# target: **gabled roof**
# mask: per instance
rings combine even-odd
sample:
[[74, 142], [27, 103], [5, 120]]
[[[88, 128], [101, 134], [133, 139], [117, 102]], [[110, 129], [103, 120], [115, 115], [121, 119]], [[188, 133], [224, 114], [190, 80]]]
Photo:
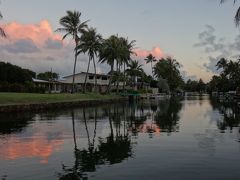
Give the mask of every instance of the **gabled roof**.
[[32, 77], [32, 81], [36, 83], [45, 83], [49, 84], [54, 83], [62, 83], [62, 82], [58, 80], [54, 80], [50, 81], [44, 80], [33, 78]]
[[[95, 75], [94, 73], [80, 72], [81, 73], [76, 73], [75, 76], [78, 75], [82, 74]], [[110, 77], [110, 75], [102, 74], [96, 74], [97, 76], [101, 76]], [[70, 75], [66, 76], [61, 77], [63, 78], [67, 78], [72, 76], [74, 75]]]
[[44, 83], [49, 83], [49, 81], [43, 80], [32, 78], [33, 82]]

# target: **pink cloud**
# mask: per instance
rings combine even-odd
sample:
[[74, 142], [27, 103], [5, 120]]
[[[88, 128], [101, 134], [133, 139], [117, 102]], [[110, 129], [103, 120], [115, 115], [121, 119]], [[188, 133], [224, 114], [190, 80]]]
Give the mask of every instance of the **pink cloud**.
[[25, 39], [29, 39], [33, 41], [35, 45], [39, 46], [40, 47], [44, 45], [47, 40], [61, 41], [61, 36], [58, 34], [54, 34], [54, 31], [51, 26], [48, 20], [43, 20], [38, 24], [23, 24], [16, 22], [12, 22], [4, 26], [4, 29], [7, 34], [8, 38], [7, 40], [14, 41]]
[[150, 53], [154, 56], [156, 57], [154, 58], [160, 59], [166, 57], [166, 55], [160, 47], [154, 47], [152, 50], [148, 51], [149, 50], [136, 49], [135, 52], [136, 53], [138, 57], [142, 58], [146, 58]]

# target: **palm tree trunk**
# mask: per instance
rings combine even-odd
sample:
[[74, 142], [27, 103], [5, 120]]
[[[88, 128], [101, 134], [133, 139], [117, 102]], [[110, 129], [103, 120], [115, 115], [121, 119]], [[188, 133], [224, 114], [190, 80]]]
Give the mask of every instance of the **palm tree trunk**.
[[110, 93], [111, 88], [112, 74], [114, 70], [114, 64], [111, 64], [111, 75], [109, 80], [107, 92]]
[[85, 79], [83, 93], [87, 92], [86, 91], [86, 86], [87, 78], [89, 70], [89, 69], [91, 58], [89, 57], [88, 65], [86, 74]]
[[74, 111], [72, 111], [72, 121], [73, 131], [73, 135], [74, 143], [75, 151], [77, 149], [76, 136], [75, 128], [75, 124]]
[[75, 85], [75, 72], [76, 68], [77, 56], [77, 50], [75, 47], [75, 58], [73, 71], [73, 75], [72, 88], [72, 93], [74, 93]]
[[117, 63], [117, 94], [119, 91], [119, 78], [120, 72], [119, 69], [120, 71], [120, 66], [118, 62]]
[[151, 64], [152, 74], [152, 78], [153, 76], [153, 69], [152, 62], [151, 60]]
[[126, 78], [125, 69], [125, 62], [124, 65], [124, 73], [123, 71], [124, 75], [124, 79], [123, 86], [123, 91], [125, 91]]
[[95, 107], [94, 123], [95, 121], [94, 125], [95, 123], [94, 128], [94, 134], [92, 143], [93, 149], [94, 147], [96, 135], [97, 123], [97, 110]]
[[89, 133], [87, 123], [86, 117], [85, 108], [83, 108], [83, 115], [84, 121], [86, 132], [87, 134], [88, 142], [89, 150], [91, 147], [91, 145]]
[[94, 91], [94, 92], [98, 92], [96, 91], [97, 81], [96, 72], [96, 68], [95, 59], [93, 57], [94, 70], [95, 74], [94, 78], [95, 78]]

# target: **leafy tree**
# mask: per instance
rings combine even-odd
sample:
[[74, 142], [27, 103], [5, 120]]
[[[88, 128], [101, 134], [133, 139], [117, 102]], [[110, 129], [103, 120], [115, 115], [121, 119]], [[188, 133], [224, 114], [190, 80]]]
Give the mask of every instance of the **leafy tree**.
[[170, 90], [174, 90], [178, 87], [183, 84], [183, 80], [180, 74], [179, 68], [180, 70], [180, 65], [176, 60], [169, 57], [165, 59], [164, 58], [160, 59], [156, 65], [154, 67], [154, 74], [157, 78], [161, 78], [166, 79], [170, 87]]
[[30, 70], [26, 69], [22, 69], [21, 67], [10, 64], [11, 63], [0, 62], [0, 82], [15, 83], [23, 84], [27, 82], [32, 81], [32, 78], [35, 77], [36, 73]]
[[209, 91], [217, 91], [226, 92], [232, 90], [236, 90], [238, 87], [240, 83], [240, 59], [239, 59], [236, 61], [224, 59], [223, 58], [219, 60], [216, 66], [217, 69], [221, 70], [220, 75], [218, 76], [213, 76], [208, 85], [209, 87]]
[[160, 90], [160, 92], [164, 92], [165, 93], [169, 92], [170, 89], [166, 79], [159, 78], [158, 83], [158, 87]]
[[72, 91], [73, 92], [74, 92], [75, 80], [75, 74], [77, 58], [78, 54], [77, 51], [77, 47], [79, 44], [79, 39], [80, 41], [79, 34], [83, 34], [86, 30], [88, 21], [83, 22], [82, 23], [80, 19], [81, 13], [77, 11], [66, 11], [67, 15], [66, 15], [60, 19], [60, 22], [59, 22], [62, 27], [57, 29], [56, 31], [67, 33], [63, 36], [63, 40], [68, 36], [72, 36], [75, 42], [75, 55], [73, 71]]
[[93, 61], [94, 67], [95, 78], [95, 82], [94, 89], [96, 88], [97, 83], [96, 72], [96, 68], [95, 57], [98, 57], [102, 44], [102, 37], [99, 33], [98, 35], [96, 29], [92, 28], [90, 28], [84, 33], [83, 34], [80, 39], [80, 43], [77, 47], [78, 52], [76, 53], [78, 54], [82, 52], [88, 54], [89, 58], [87, 69], [87, 73], [85, 77], [84, 88], [83, 92], [87, 91], [86, 90], [86, 86], [87, 76], [89, 71], [90, 61]]
[[59, 75], [58, 74], [54, 72], [48, 71], [49, 72], [39, 73], [37, 76], [37, 78], [43, 80], [47, 80], [47, 81], [55, 79], [58, 79]]

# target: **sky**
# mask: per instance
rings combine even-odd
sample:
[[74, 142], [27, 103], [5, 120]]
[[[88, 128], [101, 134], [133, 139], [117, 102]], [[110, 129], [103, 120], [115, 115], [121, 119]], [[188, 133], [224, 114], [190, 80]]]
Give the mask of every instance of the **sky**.
[[[59, 26], [59, 19], [66, 14], [66, 10], [79, 10], [82, 14], [81, 21], [90, 20], [88, 24], [91, 27], [97, 28], [98, 33], [102, 34], [103, 38], [107, 38], [112, 35], [117, 35], [126, 37], [130, 40], [136, 40], [136, 45], [135, 50], [138, 56], [132, 58], [136, 59], [142, 63], [145, 71], [151, 75], [150, 64], [146, 64], [143, 60], [148, 53], [152, 53], [158, 59], [169, 56], [177, 60], [181, 65], [181, 72], [185, 79], [197, 79], [201, 78], [206, 82], [210, 80], [213, 74], [218, 73], [215, 66], [217, 62], [221, 57], [232, 58], [237, 58], [240, 50], [240, 34], [239, 30], [234, 23], [234, 16], [240, 2], [233, 4], [233, 0], [229, 0], [220, 6], [219, 0], [113, 0], [48, 0], [1, 0], [0, 9], [4, 17], [0, 22], [0, 26], [4, 28], [8, 37], [7, 39], [0, 39], [0, 61], [9, 62], [13, 64], [39, 72], [43, 72], [53, 70], [62, 76], [72, 74], [74, 57], [73, 52], [74, 45], [71, 38], [63, 41], [61, 39], [63, 34], [54, 32]], [[81, 54], [78, 59], [77, 72], [86, 71], [87, 56]], [[98, 65], [98, 73], [106, 73], [110, 70], [108, 65]]]

